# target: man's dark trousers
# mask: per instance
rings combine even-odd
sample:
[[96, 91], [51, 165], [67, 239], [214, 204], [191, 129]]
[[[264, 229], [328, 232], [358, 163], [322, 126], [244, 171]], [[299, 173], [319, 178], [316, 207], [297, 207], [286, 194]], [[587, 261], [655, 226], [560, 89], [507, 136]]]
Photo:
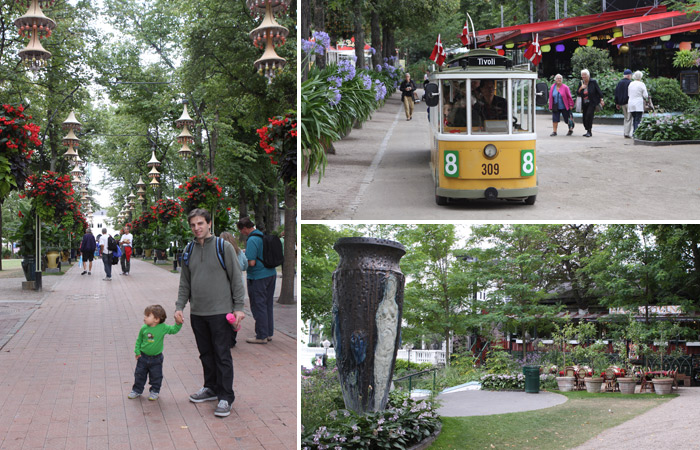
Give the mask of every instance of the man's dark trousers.
[[219, 400], [226, 400], [231, 406], [235, 398], [233, 387], [234, 370], [230, 349], [232, 328], [226, 319], [226, 314], [207, 316], [200, 316], [191, 314], [190, 321], [196, 341], [202, 364], [204, 376], [204, 387], [208, 388], [215, 392]]
[[264, 339], [268, 337], [272, 337], [274, 333], [274, 320], [273, 313], [275, 284], [277, 275], [255, 280], [247, 279], [248, 294], [250, 301], [251, 310], [255, 321], [255, 330], [257, 339]]

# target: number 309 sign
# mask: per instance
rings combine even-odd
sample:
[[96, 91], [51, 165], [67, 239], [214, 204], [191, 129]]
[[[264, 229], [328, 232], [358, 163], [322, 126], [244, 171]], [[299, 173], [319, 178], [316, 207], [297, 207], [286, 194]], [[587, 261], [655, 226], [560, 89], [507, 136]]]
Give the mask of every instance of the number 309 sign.
[[535, 169], [535, 154], [533, 148], [528, 150], [521, 150], [521, 176], [530, 176], [534, 175]]

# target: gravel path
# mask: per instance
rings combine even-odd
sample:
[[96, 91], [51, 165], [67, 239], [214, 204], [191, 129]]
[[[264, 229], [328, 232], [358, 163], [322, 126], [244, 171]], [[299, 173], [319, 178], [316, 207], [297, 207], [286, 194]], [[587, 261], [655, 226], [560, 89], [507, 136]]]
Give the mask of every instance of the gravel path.
[[678, 391], [679, 397], [650, 410], [618, 426], [609, 429], [576, 448], [582, 450], [594, 449], [599, 450], [609, 449], [620, 450], [632, 449], [637, 450], [652, 449], [656, 450], [667, 449], [700, 449], [700, 427], [697, 423], [700, 419], [700, 387], [680, 387]]

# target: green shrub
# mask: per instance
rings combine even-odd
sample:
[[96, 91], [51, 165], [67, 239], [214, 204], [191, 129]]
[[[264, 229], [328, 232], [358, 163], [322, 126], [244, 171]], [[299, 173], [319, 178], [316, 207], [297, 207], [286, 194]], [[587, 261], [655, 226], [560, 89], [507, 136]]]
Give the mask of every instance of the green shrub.
[[675, 53], [673, 60], [673, 66], [677, 68], [691, 68], [700, 65], [700, 51], [697, 49], [690, 50], [681, 50]]
[[683, 112], [688, 112], [691, 104], [690, 97], [681, 90], [680, 82], [676, 79], [661, 77], [645, 80], [643, 79], [646, 85], [648, 91], [656, 108], [666, 111]]
[[601, 49], [593, 47], [578, 47], [574, 52], [571, 58], [572, 76], [578, 78], [582, 69], [589, 69], [592, 78], [596, 78], [601, 74], [612, 70], [612, 60], [607, 49]]
[[301, 383], [301, 408], [302, 424], [309, 429], [315, 429], [327, 422], [329, 414], [333, 411], [344, 407], [344, 402], [336, 368], [329, 369], [327, 368], [316, 368], [309, 371], [303, 369]]
[[432, 403], [427, 401], [416, 401], [403, 397], [392, 396], [385, 410], [361, 415], [351, 411], [343, 410], [334, 411], [330, 413], [324, 425], [312, 428], [303, 423], [302, 434], [302, 449], [350, 449], [407, 448], [418, 443], [432, 434], [439, 427], [440, 421]]
[[481, 386], [482, 390], [493, 390], [497, 391], [504, 390], [524, 390], [525, 386], [525, 377], [522, 373], [514, 374], [500, 374], [490, 373], [492, 374], [487, 374], [481, 377]]
[[506, 351], [500, 350], [491, 350], [488, 354], [485, 364], [485, 367], [488, 372], [492, 374], [506, 374], [517, 371], [520, 367]]
[[408, 362], [407, 360], [397, 359], [395, 363], [394, 374], [394, 378], [400, 377], [406, 375], [423, 371], [431, 368], [434, 366], [430, 363], [422, 363]]
[[683, 116], [661, 117], [654, 115], [650, 115], [643, 118], [638, 128], [634, 134], [635, 138], [650, 141], [700, 140], [700, 118], [697, 116]]

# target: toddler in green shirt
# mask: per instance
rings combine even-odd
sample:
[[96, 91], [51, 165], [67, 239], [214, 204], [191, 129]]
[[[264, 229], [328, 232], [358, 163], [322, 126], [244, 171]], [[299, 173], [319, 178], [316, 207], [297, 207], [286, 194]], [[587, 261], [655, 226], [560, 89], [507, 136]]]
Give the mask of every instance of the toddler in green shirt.
[[154, 401], [158, 399], [163, 378], [162, 374], [164, 338], [165, 334], [177, 334], [182, 327], [182, 323], [170, 325], [164, 323], [167, 317], [166, 313], [161, 305], [151, 305], [144, 310], [144, 323], [137, 338], [135, 346], [135, 356], [137, 363], [134, 376], [135, 380], [131, 391], [128, 396], [129, 399], [134, 399], [140, 396], [143, 392], [147, 377], [150, 382], [150, 391], [149, 400]]

